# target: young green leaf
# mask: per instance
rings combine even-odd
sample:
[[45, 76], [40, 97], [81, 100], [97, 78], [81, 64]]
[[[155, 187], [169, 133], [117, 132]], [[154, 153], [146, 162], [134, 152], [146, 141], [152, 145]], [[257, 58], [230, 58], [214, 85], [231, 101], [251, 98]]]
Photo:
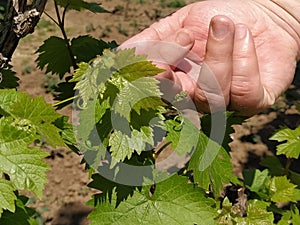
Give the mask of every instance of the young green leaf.
[[296, 188], [297, 186], [293, 184], [288, 180], [286, 176], [282, 176], [280, 177], [273, 177], [271, 181], [270, 188], [271, 196], [271, 200], [275, 202], [279, 202], [283, 203], [288, 202], [295, 202], [299, 200], [300, 200], [300, 190]]
[[[87, 104], [85, 108], [79, 112], [78, 116], [79, 120], [79, 124], [76, 126], [76, 130], [78, 139], [79, 140], [84, 142], [87, 141], [89, 136], [91, 132], [95, 127], [103, 122], [105, 122], [105, 126], [102, 130], [101, 128], [100, 130], [101, 134], [106, 133], [102, 131], [104, 130], [103, 129], [113, 129], [111, 127], [110, 118], [110, 114], [106, 111], [110, 108], [109, 99], [105, 99], [100, 105], [99, 101], [92, 100], [87, 102]], [[101, 120], [105, 118], [105, 121], [103, 121]]]
[[269, 190], [270, 180], [271, 178], [268, 173], [269, 171], [266, 169], [262, 171], [261, 171], [257, 169], [255, 170], [243, 171], [244, 182], [247, 187], [250, 191], [254, 192], [263, 199], [268, 199], [269, 195], [268, 190]]
[[166, 129], [168, 133], [167, 132], [166, 140], [171, 143], [171, 148], [175, 150], [179, 155], [183, 155], [185, 153], [190, 153], [196, 148], [199, 136], [199, 131], [197, 127], [193, 124], [186, 118], [183, 117], [182, 120], [183, 120], [180, 125], [176, 120], [167, 120], [166, 123]]
[[[116, 52], [115, 62], [114, 66], [117, 70], [121, 70], [122, 68], [126, 69], [126, 70], [135, 65], [135, 63], [142, 62], [146, 62], [147, 60], [147, 56], [145, 55], [136, 55], [135, 53], [135, 49], [133, 48], [129, 48], [131, 49], [123, 49], [119, 51]], [[130, 66], [129, 68], [126, 66]], [[142, 72], [142, 69], [141, 71], [138, 72]], [[133, 71], [132, 69], [131, 71]]]
[[3, 116], [0, 120], [0, 162], [1, 160], [0, 169], [0, 173], [6, 173], [10, 178], [12, 184], [16, 189], [21, 190], [25, 189], [33, 192], [39, 197], [41, 197], [44, 184], [46, 183], [46, 171], [50, 170], [47, 165], [42, 159], [48, 155], [48, 154], [40, 150], [40, 149], [28, 147], [30, 143], [37, 138], [35, 132], [34, 128], [27, 127], [25, 128], [21, 127], [18, 125], [14, 125], [11, 118], [8, 119]]
[[[151, 109], [155, 106], [157, 106], [156, 102], [157, 102], [161, 95], [160, 91], [158, 87], [158, 81], [152, 78], [148, 77], [143, 77], [133, 81], [128, 81], [124, 79], [122, 81], [124, 87], [121, 89], [119, 94], [118, 94], [114, 104], [112, 110], [118, 113], [129, 121], [130, 121], [130, 113], [133, 108], [139, 113], [140, 109], [133, 106], [141, 100], [143, 100], [143, 106], [139, 105], [144, 109]], [[154, 96], [158, 99], [153, 99]]]
[[139, 62], [134, 62], [119, 69], [120, 76], [124, 77], [125, 79], [129, 81], [133, 81], [143, 77], [149, 76], [153, 76], [158, 74], [164, 71], [165, 70], [157, 68], [154, 64], [153, 64], [149, 61], [137, 61]]
[[255, 199], [248, 202], [247, 213], [247, 217], [242, 217], [236, 218], [236, 220], [237, 224], [262, 225], [273, 225], [274, 217], [272, 212], [268, 212], [266, 209], [269, 205], [270, 204], [262, 201], [260, 201]]
[[256, 200], [251, 200], [247, 202], [247, 210], [246, 212], [247, 216], [243, 217], [236, 213], [240, 211], [237, 209], [236, 205], [232, 205], [228, 199], [227, 196], [222, 203], [222, 210], [219, 211], [220, 215], [217, 218], [218, 224], [237, 224], [258, 225], [273, 225], [273, 223], [274, 217], [272, 212], [267, 212], [267, 208], [269, 205], [269, 203], [262, 201]]
[[89, 63], [84, 62], [80, 62], [76, 65], [78, 65], [78, 68], [76, 69], [74, 74], [73, 75], [72, 79], [69, 80], [69, 82], [79, 82], [83, 77], [85, 73], [86, 73], [90, 66]]
[[15, 210], [15, 201], [17, 198], [14, 193], [14, 188], [10, 182], [6, 180], [2, 179], [0, 179], [0, 218], [3, 211], [4, 210], [8, 210], [12, 212], [16, 211]]
[[[220, 192], [223, 188], [223, 184], [232, 182], [237, 184], [239, 182], [237, 178], [233, 173], [233, 170], [229, 155], [223, 147], [218, 144], [210, 139], [201, 131], [198, 139], [198, 143], [194, 152], [190, 160], [188, 168], [194, 172], [194, 179], [197, 184], [208, 191], [211, 185], [214, 191], [214, 194], [217, 198], [220, 194]], [[212, 158], [206, 159], [212, 162], [210, 164], [203, 172], [199, 166], [205, 151], [210, 151], [212, 147], [220, 150], [219, 151], [216, 157], [212, 159]]]
[[72, 61], [67, 48], [65, 40], [62, 39], [58, 37], [53, 36], [44, 41], [44, 43], [38, 48], [39, 49], [35, 52], [38, 53], [38, 57], [36, 60], [38, 66], [41, 70], [45, 68], [46, 66], [46, 73], [59, 74], [60, 78], [61, 78], [66, 74], [64, 73], [70, 72], [70, 68], [72, 65]]
[[[130, 137], [126, 134], [125, 134], [120, 131], [115, 131], [110, 137], [109, 142], [111, 154], [114, 160], [112, 161], [116, 162], [123, 161], [127, 158], [129, 159], [133, 153], [133, 152], [137, 152], [139, 155], [145, 148], [146, 143], [153, 144], [152, 131], [150, 127], [142, 127], [140, 131], [136, 130], [132, 130], [131, 133], [131, 137]], [[113, 167], [114, 165], [110, 166]]]
[[93, 100], [97, 100], [99, 93], [103, 94], [106, 90], [106, 86], [112, 87], [107, 84], [109, 79], [112, 75], [113, 71], [111, 69], [114, 64], [114, 59], [115, 55], [108, 50], [105, 50], [102, 57], [98, 57], [94, 59], [90, 66], [87, 66], [87, 64], [80, 64], [80, 68], [75, 77], [70, 81], [78, 81], [75, 86], [74, 90], [78, 90], [78, 94], [82, 101], [82, 107], [86, 107], [87, 102], [92, 99]]
[[204, 191], [200, 188], [196, 187], [192, 184], [188, 184], [186, 178], [176, 175], [162, 182], [155, 185], [154, 195], [150, 195], [150, 187], [148, 186], [143, 187], [141, 192], [135, 191], [132, 197], [128, 197], [127, 201], [123, 202], [116, 208], [115, 207], [116, 198], [114, 192], [112, 196], [112, 205], [108, 202], [97, 206], [95, 210], [88, 216], [92, 220], [91, 225], [103, 224], [104, 225], [114, 225], [118, 224], [127, 225], [137, 224], [142, 225], [155, 225], [162, 224], [183, 225], [181, 224], [189, 225], [202, 224], [209, 225], [216, 224], [214, 219], [217, 214], [213, 206], [216, 203], [211, 199], [207, 198]]
[[55, 120], [61, 117], [50, 105], [46, 104], [43, 98], [39, 97], [32, 98], [27, 94], [19, 92], [12, 89], [10, 90], [0, 90], [0, 94], [1, 98], [0, 103], [0, 112], [2, 111], [7, 116], [11, 116], [15, 119], [13, 123], [20, 128], [25, 129], [33, 127], [39, 135], [43, 136], [47, 141], [50, 144], [54, 147], [59, 146], [64, 146], [64, 143], [60, 135], [60, 129], [54, 126]]
[[294, 130], [287, 128], [286, 128], [275, 133], [270, 139], [271, 140], [275, 140], [281, 142], [285, 141], [287, 142], [278, 145], [277, 148], [277, 153], [278, 155], [283, 154], [287, 156], [289, 158], [293, 158], [297, 159], [299, 158], [300, 150], [300, 126]]
[[284, 211], [282, 214], [281, 220], [276, 224], [280, 225], [287, 225], [292, 224], [296, 225], [300, 224], [300, 219], [299, 210], [295, 204], [292, 204], [290, 208], [290, 210]]

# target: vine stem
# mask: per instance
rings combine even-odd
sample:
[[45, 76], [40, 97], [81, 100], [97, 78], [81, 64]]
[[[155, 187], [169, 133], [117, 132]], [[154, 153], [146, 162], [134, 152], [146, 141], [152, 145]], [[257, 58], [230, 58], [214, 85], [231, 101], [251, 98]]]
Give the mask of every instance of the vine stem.
[[284, 171], [284, 174], [287, 175], [289, 174], [289, 169], [291, 165], [292, 161], [292, 159], [291, 158], [287, 158], [287, 160]]
[[52, 107], [55, 107], [64, 103], [69, 102], [67, 101], [73, 100], [79, 97], [77, 96], [71, 96], [73, 97], [68, 98], [56, 103], [52, 104]]
[[62, 19], [60, 15], [60, 14], [56, 0], [54, 0], [55, 9], [57, 17], [58, 22], [57, 23], [61, 31], [66, 44], [67, 49], [71, 58], [73, 68], [76, 69], [78, 68], [74, 55], [72, 51], [70, 43], [65, 30], [64, 25], [66, 11], [68, 7], [68, 5], [66, 5], [64, 9]]
[[59, 23], [49, 14], [45, 11], [44, 10], [44, 14], [48, 17], [58, 26], [59, 26]]

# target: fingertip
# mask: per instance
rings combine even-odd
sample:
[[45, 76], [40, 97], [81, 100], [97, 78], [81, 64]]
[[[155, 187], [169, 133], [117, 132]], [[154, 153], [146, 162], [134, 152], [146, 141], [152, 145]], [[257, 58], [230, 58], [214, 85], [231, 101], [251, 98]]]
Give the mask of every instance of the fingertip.
[[230, 34], [233, 34], [234, 30], [234, 25], [233, 21], [229, 18], [223, 15], [216, 15], [218, 16], [214, 16], [211, 20], [210, 25], [211, 36], [212, 35], [214, 39], [219, 40], [221, 40], [225, 38]]
[[193, 44], [194, 46], [195, 39], [192, 33], [192, 32], [189, 31], [185, 29], [182, 29], [178, 31], [175, 38], [176, 44], [177, 42], [180, 46], [188, 48], [192, 48]]

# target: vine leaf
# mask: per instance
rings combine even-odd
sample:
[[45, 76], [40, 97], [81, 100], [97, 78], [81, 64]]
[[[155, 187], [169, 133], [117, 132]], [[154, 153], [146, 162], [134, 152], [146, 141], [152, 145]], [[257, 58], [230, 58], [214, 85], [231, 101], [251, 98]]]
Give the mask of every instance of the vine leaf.
[[[42, 160], [49, 154], [39, 149], [29, 146], [35, 141], [45, 138], [48, 143], [54, 146], [61, 145], [63, 147], [64, 143], [60, 134], [71, 141], [71, 137], [65, 133], [67, 127], [66, 118], [61, 117], [50, 105], [46, 104], [42, 98], [30, 98], [27, 94], [14, 90], [5, 89], [0, 91], [0, 112], [1, 116], [0, 121], [0, 174], [6, 174], [9, 179], [0, 178], [0, 212], [4, 209], [14, 212], [15, 208], [15, 195], [14, 191], [21, 190], [25, 190], [30, 191], [41, 198], [44, 185], [47, 181], [46, 174], [50, 167]], [[59, 118], [65, 120], [62, 130], [55, 126], [55, 122], [59, 122]], [[62, 126], [62, 120], [58, 123]]]
[[299, 200], [300, 200], [300, 190], [295, 188], [298, 186], [294, 184], [289, 181], [286, 176], [281, 176], [279, 177], [274, 177], [272, 178], [270, 186], [271, 200], [275, 202], [279, 202], [283, 203], [288, 202], [295, 202]]
[[13, 191], [15, 190], [10, 182], [3, 179], [0, 179], [0, 217], [4, 209], [9, 210], [9, 211], [14, 212], [15, 210], [15, 200], [17, 199]]
[[250, 191], [255, 192], [259, 197], [260, 195], [260, 199], [269, 199], [269, 186], [271, 177], [269, 175], [269, 170], [266, 169], [262, 171], [261, 171], [257, 169], [255, 170], [249, 170], [243, 171], [243, 174], [244, 182], [247, 187]]
[[[193, 170], [195, 182], [199, 184], [199, 186], [209, 191], [210, 184], [211, 185], [216, 195], [219, 195], [221, 190], [223, 189], [223, 184], [232, 182], [236, 184], [239, 183], [237, 177], [233, 174], [233, 170], [231, 162], [230, 157], [224, 148], [215, 142], [210, 139], [201, 131], [198, 139], [198, 143], [189, 163], [189, 169]], [[205, 169], [204, 171], [200, 170], [199, 166], [205, 151], [210, 151], [210, 148], [219, 149], [217, 156], [213, 159], [206, 159], [211, 161], [210, 166]]]
[[[129, 121], [130, 121], [130, 113], [132, 109], [139, 113], [142, 107], [144, 109], [151, 109], [156, 106], [157, 106], [156, 102], [157, 102], [161, 95], [160, 91], [158, 87], [158, 81], [152, 78], [148, 77], [143, 77], [133, 81], [128, 81], [123, 78], [123, 82], [124, 87], [120, 91], [114, 103], [113, 110], [118, 113]], [[144, 105], [139, 105], [139, 107], [134, 107], [135, 104], [142, 100]], [[153, 97], [157, 97], [154, 100]]]
[[[117, 51], [116, 54], [114, 67], [119, 70], [120, 70], [123, 68], [127, 70], [130, 69], [126, 66], [132, 66], [139, 62], [147, 62], [147, 56], [145, 55], [137, 55], [135, 54], [135, 50], [134, 48], [130, 48], [128, 49], [122, 49], [121, 51]], [[139, 72], [143, 73], [143, 71], [139, 69]], [[131, 71], [133, 71], [132, 69]]]
[[114, 57], [115, 55], [106, 49], [103, 53], [103, 57], [98, 56], [98, 57], [94, 59], [90, 66], [85, 63], [79, 63], [79, 67], [76, 71], [75, 76], [69, 81], [73, 82], [77, 82], [74, 89], [79, 91], [78, 93], [82, 100], [82, 104], [85, 108], [87, 103], [91, 99], [95, 101], [102, 87], [102, 92], [106, 91], [105, 85], [112, 74], [111, 68], [114, 64]]
[[287, 128], [281, 130], [275, 133], [270, 139], [271, 140], [275, 140], [280, 142], [284, 142], [285, 140], [285, 143], [279, 144], [277, 147], [277, 155], [284, 154], [289, 158], [295, 158], [295, 159], [299, 158], [300, 150], [300, 138], [299, 140], [300, 134], [300, 126], [294, 130]]
[[295, 204], [292, 204], [289, 211], [284, 211], [282, 214], [281, 220], [277, 223], [278, 225], [293, 224], [300, 224], [300, 219], [299, 210]]
[[130, 64], [120, 68], [119, 71], [120, 75], [129, 81], [133, 81], [143, 77], [149, 76], [153, 76], [158, 74], [164, 71], [165, 70], [157, 68], [154, 64], [153, 64], [149, 61], [142, 61], [134, 62], [134, 61], [130, 63]]
[[[152, 144], [153, 146], [152, 132], [150, 127], [143, 127], [142, 126], [141, 131], [136, 130], [132, 130], [131, 133], [131, 137], [130, 137], [126, 134], [125, 134], [120, 131], [116, 131], [110, 136], [109, 143], [111, 147], [110, 149], [112, 157], [113, 157], [113, 162], [117, 163], [115, 162], [123, 161], [127, 158], [129, 159], [134, 151], [136, 151], [139, 155], [145, 148], [146, 143]], [[115, 165], [113, 164], [110, 166], [112, 167]]]
[[57, 4], [65, 8], [71, 9], [75, 10], [80, 11], [84, 9], [88, 10], [95, 13], [107, 13], [108, 11], [106, 10], [98, 4], [93, 2], [87, 2], [80, 0], [56, 0]]
[[[98, 101], [88, 101], [85, 109], [80, 111], [78, 115], [79, 119], [79, 123], [77, 127], [76, 126], [77, 137], [84, 142], [88, 140], [88, 138], [90, 135], [91, 131], [95, 128], [95, 124], [105, 115], [106, 111], [110, 106], [108, 100], [104, 100], [101, 105]], [[110, 118], [106, 118], [108, 119], [104, 121], [106, 126], [101, 129], [101, 133], [105, 133], [103, 131], [104, 128], [111, 130], [111, 125], [108, 124]]]
[[248, 201], [247, 204], [247, 216], [243, 218], [241, 214], [240, 216], [240, 210], [235, 206], [237, 205], [232, 205], [232, 204], [227, 197], [226, 197], [222, 203], [222, 209], [218, 212], [220, 213], [218, 217], [217, 218], [218, 224], [235, 224], [262, 225], [260, 224], [269, 225], [273, 225], [273, 223], [274, 217], [272, 212], [267, 212], [267, 208], [271, 204], [263, 201], [256, 200], [258, 199]]
[[92, 180], [88, 185], [88, 187], [96, 189], [101, 191], [101, 193], [94, 196], [94, 205], [97, 205], [98, 203], [103, 204], [108, 200], [110, 204], [111, 203], [113, 194], [115, 194], [116, 199], [115, 200], [116, 205], [114, 206], [116, 207], [123, 201], [125, 201], [129, 196], [133, 196], [135, 190], [140, 189], [138, 190], [142, 189], [140, 187], [130, 186], [125, 185], [114, 182], [105, 178], [99, 174], [93, 174], [92, 176]]
[[59, 146], [64, 146], [64, 143], [59, 133], [61, 130], [54, 126], [53, 124], [57, 119], [61, 117], [50, 105], [46, 104], [43, 98], [41, 97], [30, 98], [27, 94], [13, 90], [1, 90], [0, 94], [3, 98], [1, 105], [2, 110], [3, 110], [10, 115], [15, 118], [14, 123], [19, 126], [23, 126], [23, 130], [26, 127], [34, 127], [38, 133], [46, 139], [48, 143], [54, 147]]
[[3, 213], [0, 219], [0, 224], [3, 225], [12, 225], [10, 224], [17, 225], [37, 225], [37, 221], [35, 217], [36, 213], [35, 209], [27, 207], [26, 205], [28, 202], [28, 198], [24, 196], [19, 196], [16, 200], [16, 208], [14, 212], [13, 212], [6, 210]]
[[71, 82], [79, 82], [82, 78], [89, 68], [90, 67], [89, 63], [84, 62], [80, 62], [76, 65], [78, 65], [78, 67], [75, 71], [72, 78], [68, 81]]
[[236, 218], [237, 225], [238, 224], [249, 224], [258, 225], [262, 224], [267, 225], [273, 225], [274, 217], [272, 212], [268, 212], [267, 209], [267, 208], [269, 205], [269, 203], [261, 201], [254, 199], [256, 200], [251, 200], [248, 202], [247, 213], [247, 217], [240, 217]]
[[10, 65], [6, 66], [8, 67], [1, 69], [2, 79], [0, 83], [0, 89], [9, 88], [15, 88], [19, 86], [18, 82], [19, 80], [19, 78], [17, 77], [15, 72], [11, 70], [12, 66]]
[[87, 35], [83, 36], [79, 36], [71, 40], [71, 48], [73, 53], [76, 57], [76, 61], [77, 63], [84, 62], [88, 62], [94, 58], [98, 55], [102, 55], [104, 49], [109, 49], [116, 48], [117, 44], [114, 42], [108, 42], [108, 43], [101, 40], [99, 40]]
[[168, 133], [166, 137], [167, 141], [171, 142], [171, 148], [175, 150], [179, 155], [183, 155], [185, 153], [189, 153], [196, 148], [199, 136], [199, 129], [187, 119], [185, 118], [181, 118], [184, 120], [181, 125], [175, 120], [167, 120], [166, 123], [166, 129]]
[[23, 190], [25, 189], [31, 191], [39, 197], [43, 196], [42, 195], [43, 185], [47, 182], [45, 173], [49, 168], [45, 162], [42, 159], [48, 155], [48, 153], [44, 152], [37, 148], [28, 147], [28, 145], [32, 143], [32, 141], [36, 139], [34, 128], [28, 128], [25, 133], [22, 128], [13, 125], [11, 118], [6, 118], [4, 117], [0, 119], [0, 162], [1, 160], [0, 168], [0, 172], [8, 175], [13, 186], [15, 188], [19, 190]]
[[53, 36], [44, 41], [44, 42], [38, 49], [35, 53], [38, 53], [38, 57], [36, 60], [38, 66], [41, 70], [45, 68], [46, 66], [46, 73], [59, 74], [60, 78], [62, 78], [63, 77], [65, 73], [70, 72], [70, 68], [73, 64], [69, 53], [67, 48], [66, 43], [64, 39], [57, 37]]
[[186, 178], [175, 175], [168, 179], [157, 184], [153, 196], [150, 195], [150, 186], [144, 186], [141, 192], [137, 191], [134, 192], [132, 197], [128, 197], [127, 201], [123, 202], [116, 208], [115, 207], [116, 198], [114, 192], [112, 196], [112, 205], [108, 202], [98, 205], [94, 211], [88, 216], [92, 220], [91, 225], [103, 224], [104, 225], [116, 225], [114, 224], [130, 225], [135, 224], [146, 225], [168, 224], [179, 225], [186, 224], [184, 225], [204, 224], [209, 225], [216, 224], [214, 220], [217, 214], [215, 209], [212, 207], [215, 203], [213, 200], [205, 197], [205, 192], [200, 188], [188, 183]]

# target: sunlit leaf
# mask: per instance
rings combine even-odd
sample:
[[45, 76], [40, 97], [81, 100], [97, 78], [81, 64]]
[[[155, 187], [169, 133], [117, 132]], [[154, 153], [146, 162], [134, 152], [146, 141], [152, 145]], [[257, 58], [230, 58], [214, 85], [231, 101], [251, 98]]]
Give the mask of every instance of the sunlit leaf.
[[299, 200], [300, 200], [300, 190], [295, 188], [297, 187], [297, 186], [289, 181], [286, 176], [282, 176], [280, 177], [273, 177], [271, 181], [270, 187], [271, 195], [271, 200], [275, 202], [283, 202], [281, 203], [290, 202], [295, 202]]
[[[194, 172], [194, 176], [195, 182], [199, 184], [199, 186], [207, 190], [212, 186], [214, 193], [218, 196], [223, 188], [223, 184], [226, 184], [231, 182], [235, 183], [239, 183], [238, 179], [233, 173], [233, 168], [228, 154], [223, 148], [223, 147], [209, 139], [204, 133], [200, 132], [197, 145], [195, 150], [190, 160], [188, 168]], [[209, 166], [204, 170], [201, 169], [200, 164], [205, 151], [210, 151], [212, 147], [220, 150], [215, 158], [211, 158], [205, 159], [209, 162]]]
[[275, 133], [270, 139], [271, 140], [275, 140], [281, 142], [285, 141], [285, 143], [279, 144], [277, 147], [277, 153], [278, 155], [283, 154], [287, 156], [289, 158], [299, 158], [300, 150], [300, 126], [294, 130], [287, 128], [281, 130]]
[[107, 225], [113, 225], [117, 224], [128, 225], [136, 224], [143, 225], [155, 225], [162, 224], [183, 225], [181, 224], [190, 225], [200, 224], [211, 225], [216, 224], [214, 220], [217, 211], [211, 206], [215, 205], [213, 200], [205, 197], [205, 192], [200, 188], [196, 187], [192, 184], [188, 184], [186, 178], [175, 175], [174, 176], [164, 181], [157, 184], [153, 195], [150, 195], [150, 187], [148, 186], [143, 187], [142, 192], [134, 191], [133, 196], [128, 198], [126, 202], [121, 202], [119, 206], [115, 209], [115, 202], [116, 200], [115, 193], [112, 194], [112, 203], [106, 202], [98, 206], [88, 217], [92, 220], [91, 225], [96, 225], [100, 224]]

